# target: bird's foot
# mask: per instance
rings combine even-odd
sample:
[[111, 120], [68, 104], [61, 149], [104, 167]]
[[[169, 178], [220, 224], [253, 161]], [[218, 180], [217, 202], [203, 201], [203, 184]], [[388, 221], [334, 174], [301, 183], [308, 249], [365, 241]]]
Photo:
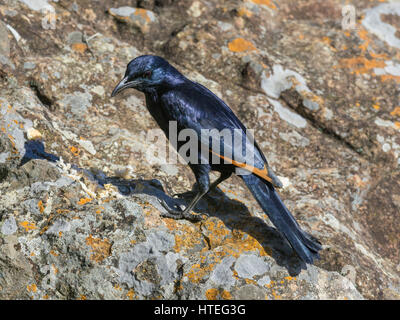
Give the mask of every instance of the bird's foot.
[[188, 191], [186, 192], [173, 194], [172, 197], [173, 198], [194, 198], [196, 196], [197, 192], [195, 191]]
[[176, 209], [173, 209], [169, 208], [165, 201], [159, 199], [160, 203], [167, 212], [161, 212], [161, 216], [170, 218], [175, 219], [187, 219], [187, 220], [195, 222], [203, 220], [203, 218], [201, 215], [195, 214], [190, 213], [189, 211], [185, 209], [185, 210], [178, 209], [176, 205]]

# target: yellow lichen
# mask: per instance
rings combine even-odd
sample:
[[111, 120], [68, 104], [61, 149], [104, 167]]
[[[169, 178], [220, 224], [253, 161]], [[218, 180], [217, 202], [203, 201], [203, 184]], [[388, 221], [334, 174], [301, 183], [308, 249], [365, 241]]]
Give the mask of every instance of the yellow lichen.
[[54, 256], [57, 257], [59, 254], [54, 251], [55, 250], [50, 250], [50, 252], [49, 253]]
[[214, 288], [213, 288], [206, 290], [205, 295], [207, 300], [216, 300], [218, 295], [218, 290]]
[[137, 15], [144, 19], [146, 22], [150, 22], [151, 19], [150, 18], [148, 14], [147, 10], [140, 8], [136, 8], [134, 14], [135, 15]]
[[179, 252], [194, 248], [197, 244], [198, 246], [201, 242], [201, 237], [200, 232], [193, 227], [176, 220], [167, 218], [163, 220], [168, 229], [172, 231], [179, 230], [179, 233], [175, 233], [175, 242], [174, 251]]
[[88, 198], [82, 198], [78, 201], [78, 205], [83, 205], [92, 201], [94, 199]]
[[27, 286], [27, 291], [30, 292], [35, 292], [33, 293], [37, 292], [37, 288], [36, 284], [32, 284]]
[[253, 44], [253, 43], [249, 41], [242, 38], [236, 38], [228, 44], [228, 47], [230, 51], [235, 52], [239, 52], [252, 51], [256, 50], [256, 48]]
[[242, 7], [238, 9], [237, 15], [241, 17], [243, 16], [250, 17], [252, 16], [252, 12], [249, 10], [243, 7]]
[[272, 9], [276, 9], [277, 8], [275, 4], [270, 0], [252, 0], [250, 1], [256, 4], [265, 5]]
[[28, 231], [36, 229], [36, 225], [33, 223], [31, 223], [27, 221], [24, 221], [19, 224], [26, 230], [24, 231]]
[[223, 290], [222, 294], [221, 292], [221, 297], [226, 300], [231, 300], [232, 298], [232, 296], [230, 292], [225, 290]]
[[129, 299], [132, 300], [134, 299], [135, 293], [133, 289], [131, 289], [126, 293], [128, 294], [126, 294]]
[[75, 51], [80, 53], [84, 53], [88, 48], [86, 44], [82, 43], [73, 43], [71, 46], [71, 48]]
[[335, 67], [346, 68], [347, 68], [353, 71], [350, 72], [356, 74], [361, 74], [368, 73], [375, 74], [370, 70], [372, 70], [376, 68], [384, 68], [386, 65], [385, 61], [381, 60], [373, 59], [368, 59], [362, 56], [356, 56], [358, 57], [349, 58], [340, 60], [340, 65]]
[[43, 213], [45, 209], [43, 205], [43, 203], [41, 199], [38, 203], [38, 206], [40, 213]]
[[72, 145], [69, 149], [74, 156], [79, 156], [80, 150], [77, 148], [73, 146]]
[[96, 262], [100, 262], [104, 260], [106, 258], [111, 255], [111, 246], [112, 246], [108, 239], [106, 239], [102, 240], [98, 238], [93, 238], [91, 234], [90, 236], [86, 238], [86, 244], [92, 248], [92, 254], [90, 258], [94, 261]]

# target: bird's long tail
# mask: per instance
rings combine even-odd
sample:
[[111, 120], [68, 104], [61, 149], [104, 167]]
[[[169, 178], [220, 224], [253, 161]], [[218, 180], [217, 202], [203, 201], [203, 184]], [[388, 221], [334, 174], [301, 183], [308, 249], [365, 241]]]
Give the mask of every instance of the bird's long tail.
[[301, 230], [299, 225], [282, 201], [272, 185], [257, 176], [253, 174], [248, 175], [242, 175], [241, 177], [259, 204], [268, 216], [271, 221], [280, 233], [283, 234], [300, 258], [307, 263], [313, 263], [314, 259], [319, 259], [318, 251], [322, 249], [321, 244], [311, 238], [308, 234]]

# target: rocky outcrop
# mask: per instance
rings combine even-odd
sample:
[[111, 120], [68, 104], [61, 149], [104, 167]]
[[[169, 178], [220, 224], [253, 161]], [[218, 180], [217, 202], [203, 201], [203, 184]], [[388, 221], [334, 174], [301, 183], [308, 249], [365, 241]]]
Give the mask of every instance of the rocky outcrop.
[[[354, 1], [356, 20], [349, 30], [343, 28], [342, 5], [340, 1], [192, 1], [131, 1], [129, 8], [124, 1], [8, 1], [0, 4], [0, 298], [8, 299], [399, 299], [399, 214], [400, 210], [399, 165], [399, 89], [398, 18], [399, 6], [396, 2]], [[157, 127], [145, 108], [143, 96], [132, 90], [112, 99], [109, 94], [123, 74], [130, 59], [145, 53], [161, 54], [190, 78], [204, 84], [227, 102], [248, 127], [254, 130], [256, 138], [284, 185], [280, 195], [304, 229], [324, 243], [321, 259], [314, 266], [302, 264], [259, 207], [238, 178], [230, 178], [200, 203], [195, 211], [206, 218], [197, 223], [160, 217], [159, 198], [171, 203], [185, 204], [189, 198], [176, 199], [168, 196], [191, 189], [194, 179], [188, 167], [182, 163], [166, 164], [156, 157], [150, 162], [147, 155], [153, 145], [146, 134]], [[387, 37], [383, 30], [393, 30]]]

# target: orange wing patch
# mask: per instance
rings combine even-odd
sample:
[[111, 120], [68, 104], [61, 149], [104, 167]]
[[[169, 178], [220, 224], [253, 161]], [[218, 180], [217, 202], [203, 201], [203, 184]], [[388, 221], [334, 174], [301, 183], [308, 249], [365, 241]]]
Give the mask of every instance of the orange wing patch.
[[268, 170], [265, 164], [264, 163], [264, 167], [262, 170], [253, 166], [251, 166], [245, 163], [238, 162], [232, 159], [223, 156], [218, 154], [211, 150], [210, 151], [215, 154], [222, 159], [223, 159], [240, 168], [242, 168], [251, 172], [264, 179], [274, 185], [275, 185], [271, 178], [269, 176]]

